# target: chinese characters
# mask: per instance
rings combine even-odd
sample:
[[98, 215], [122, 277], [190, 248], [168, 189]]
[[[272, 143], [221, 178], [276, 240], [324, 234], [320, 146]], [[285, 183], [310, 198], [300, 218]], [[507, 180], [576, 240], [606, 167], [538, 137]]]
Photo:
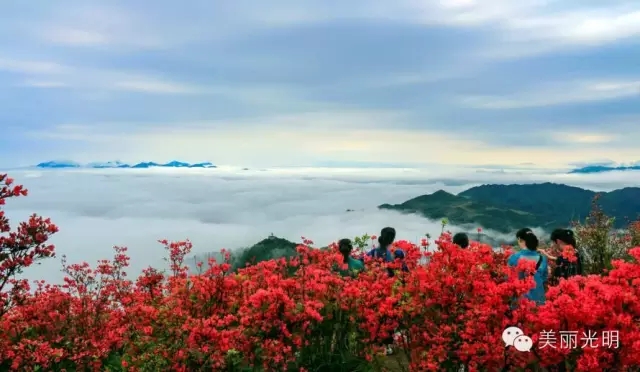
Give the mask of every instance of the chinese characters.
[[547, 348], [573, 349], [580, 348], [596, 348], [600, 347], [605, 348], [619, 348], [619, 331], [615, 330], [608, 330], [602, 331], [599, 337], [597, 332], [591, 331], [584, 332], [580, 335], [578, 331], [561, 331], [557, 333], [552, 330], [549, 331], [543, 330], [540, 334], [538, 342], [540, 349]]

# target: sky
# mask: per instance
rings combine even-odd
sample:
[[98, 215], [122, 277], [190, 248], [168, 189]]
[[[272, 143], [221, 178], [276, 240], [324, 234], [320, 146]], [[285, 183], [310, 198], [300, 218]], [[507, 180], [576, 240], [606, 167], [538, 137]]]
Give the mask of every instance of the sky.
[[639, 161], [637, 124], [640, 117], [640, 2], [621, 0], [600, 1], [584, 0], [405, 0], [383, 1], [274, 0], [267, 2], [236, 0], [179, 2], [162, 0], [152, 2], [69, 0], [39, 3], [3, 1], [0, 24], [0, 118], [3, 134], [0, 138], [0, 167], [29, 165], [48, 160], [103, 161], [210, 161], [215, 164], [249, 166], [344, 166], [373, 164], [499, 166], [563, 167], [569, 164], [613, 161], [623, 163]]
[[[317, 246], [325, 246], [344, 237], [350, 238], [367, 233], [376, 235], [385, 226], [396, 227], [398, 239], [418, 242], [427, 233], [434, 237], [441, 233], [441, 222], [387, 210], [378, 210], [377, 206], [384, 203], [396, 204], [441, 189], [455, 193], [481, 183], [501, 183], [554, 181], [591, 189], [606, 191], [636, 184], [631, 172], [615, 172], [597, 175], [474, 173], [443, 174], [436, 177], [433, 172], [361, 170], [357, 173], [332, 170], [283, 170], [253, 171], [181, 169], [140, 169], [142, 170], [12, 171], [11, 176], [30, 191], [28, 196], [9, 200], [3, 208], [14, 225], [34, 213], [51, 218], [61, 229], [50, 241], [56, 245], [57, 258], [46, 260], [24, 273], [27, 278], [59, 282], [62, 278], [60, 257], [65, 254], [69, 263], [87, 262], [94, 265], [98, 260], [113, 257], [112, 246], [128, 246], [131, 259], [130, 275], [135, 275], [149, 265], [159, 268], [167, 267], [163, 259], [166, 255], [157, 239], [181, 240], [189, 238], [194, 244], [193, 253], [203, 255], [226, 248], [232, 250], [253, 245], [271, 234], [299, 242], [302, 235], [313, 240]], [[478, 226], [448, 226], [452, 232], [464, 231], [474, 232]], [[510, 240], [511, 236], [506, 236], [485, 229], [485, 233], [497, 238]], [[547, 234], [531, 225], [543, 241]]]

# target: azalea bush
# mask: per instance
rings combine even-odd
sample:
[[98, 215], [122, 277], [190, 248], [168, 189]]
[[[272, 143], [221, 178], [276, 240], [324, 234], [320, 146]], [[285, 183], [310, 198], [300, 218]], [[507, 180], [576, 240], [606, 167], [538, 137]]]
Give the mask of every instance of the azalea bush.
[[[232, 272], [228, 260], [202, 262], [199, 275], [190, 275], [185, 259], [192, 249], [191, 242], [159, 241], [166, 250], [170, 265], [166, 273], [150, 267], [135, 279], [125, 274], [129, 263], [126, 247], [115, 247], [113, 258], [93, 265], [64, 263], [65, 281], [59, 286], [37, 281], [32, 287], [14, 275], [38, 259], [53, 256], [53, 247], [45, 243], [58, 229], [48, 220], [35, 216], [12, 232], [4, 215], [0, 213], [1, 231], [0, 284], [4, 282], [0, 323], [0, 370], [46, 371], [373, 371], [457, 371], [463, 366], [469, 371], [524, 370], [528, 368], [558, 369], [560, 365], [574, 371], [625, 371], [640, 367], [640, 289], [640, 247], [629, 250], [629, 261], [614, 260], [608, 275], [570, 278], [549, 289], [546, 304], [537, 307], [520, 297], [534, 285], [530, 274], [519, 280], [518, 272], [532, 273], [535, 265], [522, 262], [515, 270], [505, 265], [511, 250], [496, 252], [489, 246], [474, 242], [465, 251], [452, 244], [447, 231], [433, 243], [427, 236], [418, 244], [400, 240], [391, 249], [403, 249], [408, 271], [399, 270], [401, 262], [390, 264], [396, 275], [389, 277], [386, 265], [364, 257], [367, 270], [357, 275], [337, 275], [342, 259], [335, 245], [323, 250], [312, 248], [313, 242], [305, 238], [297, 249], [298, 255], [291, 259], [268, 260]], [[530, 352], [519, 352], [513, 347], [506, 348], [502, 338], [503, 329], [515, 325], [534, 341]], [[3, 176], [0, 201], [27, 193]], [[376, 243], [376, 236], [365, 235], [356, 240], [359, 256]], [[561, 332], [577, 332], [574, 348], [561, 346]], [[597, 342], [583, 347], [582, 335], [596, 333]], [[387, 357], [383, 352], [389, 343], [394, 343], [395, 354]], [[553, 332], [556, 336], [554, 347], [550, 346]]]

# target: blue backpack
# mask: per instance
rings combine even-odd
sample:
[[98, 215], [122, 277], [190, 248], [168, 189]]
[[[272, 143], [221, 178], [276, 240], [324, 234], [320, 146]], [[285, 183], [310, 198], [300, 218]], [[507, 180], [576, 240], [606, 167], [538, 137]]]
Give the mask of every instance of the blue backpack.
[[378, 259], [384, 259], [385, 262], [393, 262], [393, 258], [391, 252], [387, 249], [386, 248], [384, 252], [382, 252], [377, 248], [373, 248], [370, 252], [369, 250], [368, 256]]

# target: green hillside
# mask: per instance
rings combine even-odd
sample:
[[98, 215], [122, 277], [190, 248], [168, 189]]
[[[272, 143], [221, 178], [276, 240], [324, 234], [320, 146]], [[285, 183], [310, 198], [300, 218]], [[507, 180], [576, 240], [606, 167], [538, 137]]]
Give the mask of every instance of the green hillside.
[[232, 269], [235, 270], [244, 267], [248, 264], [253, 264], [267, 260], [285, 257], [289, 258], [297, 255], [296, 247], [300, 244], [272, 235], [248, 248], [239, 251], [232, 259]]
[[[231, 270], [235, 271], [246, 266], [273, 259], [293, 257], [297, 255], [297, 246], [301, 244], [290, 241], [286, 239], [272, 235], [249, 247], [236, 249], [231, 251], [230, 258]], [[195, 271], [197, 271], [197, 262], [203, 262], [203, 270], [206, 270], [209, 258], [214, 258], [219, 264], [224, 258], [221, 252], [211, 252], [194, 255], [185, 262]], [[317, 249], [328, 249], [328, 245], [324, 247], [317, 247]]]
[[[471, 224], [506, 233], [524, 227], [534, 227], [551, 228], [569, 225], [571, 221], [580, 220], [587, 216], [591, 207], [591, 202], [597, 193], [593, 191], [560, 184], [543, 183], [524, 185], [485, 185], [474, 187], [457, 195], [451, 194], [441, 190], [429, 195], [423, 195], [397, 205], [383, 204], [379, 208], [419, 214], [431, 219], [447, 218], [452, 224]], [[616, 226], [621, 227], [625, 226], [628, 220], [637, 218], [640, 213], [640, 188], [625, 188], [606, 193], [601, 193], [600, 203], [604, 211], [609, 215], [616, 218]]]
[[[294, 257], [297, 253], [296, 248], [299, 244], [288, 240], [272, 235], [249, 247], [235, 249], [231, 251], [230, 260], [231, 270], [234, 271], [245, 266], [272, 259], [284, 257]], [[195, 271], [197, 271], [196, 266], [198, 262], [202, 262], [204, 271], [206, 269], [209, 258], [213, 258], [219, 263], [225, 260], [221, 252], [210, 252], [206, 253], [196, 254], [187, 260], [187, 264]]]
[[452, 224], [471, 224], [493, 229], [502, 232], [509, 232], [516, 228], [524, 226], [536, 226], [542, 223], [534, 214], [507, 207], [500, 207], [475, 201], [440, 190], [432, 194], [420, 196], [400, 204], [393, 205], [387, 204], [380, 205], [379, 208], [400, 211], [406, 213], [415, 213], [431, 219], [440, 219], [446, 217]]
[[475, 187], [458, 194], [469, 199], [502, 208], [509, 207], [535, 215], [541, 220], [546, 220], [550, 225], [564, 226], [575, 220], [582, 220], [587, 216], [591, 208], [591, 202], [596, 195], [600, 193], [599, 203], [605, 213], [616, 218], [616, 227], [624, 227], [629, 220], [636, 219], [640, 213], [640, 188], [632, 187], [601, 193], [561, 184], [547, 183], [540, 184], [516, 185], [484, 185]]

